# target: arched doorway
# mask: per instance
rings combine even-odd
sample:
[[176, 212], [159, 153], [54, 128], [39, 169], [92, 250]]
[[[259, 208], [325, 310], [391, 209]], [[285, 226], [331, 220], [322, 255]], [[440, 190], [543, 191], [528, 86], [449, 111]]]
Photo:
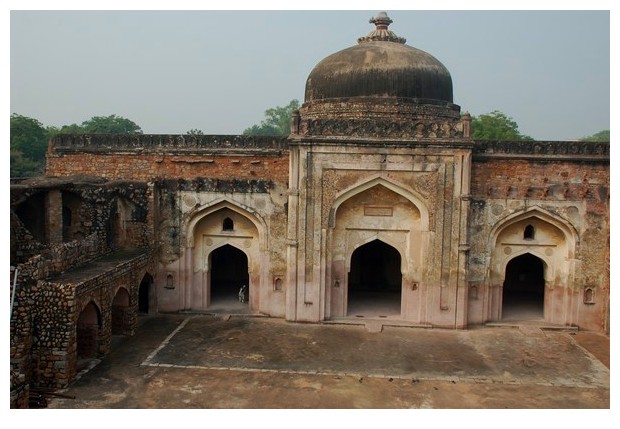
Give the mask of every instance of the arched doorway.
[[114, 297], [111, 308], [111, 327], [112, 335], [125, 335], [130, 329], [130, 320], [129, 318], [130, 314], [129, 309], [130, 299], [129, 294], [125, 288], [121, 286]]
[[150, 310], [151, 305], [151, 298], [153, 278], [146, 272], [140, 284], [138, 291], [138, 310], [139, 314], [148, 314]]
[[84, 308], [79, 315], [76, 328], [77, 354], [78, 359], [87, 359], [96, 357], [98, 355], [99, 347], [99, 332], [101, 325], [101, 319], [100, 312], [97, 306], [91, 300]]
[[15, 211], [18, 217], [21, 221], [26, 229], [32, 234], [35, 240], [41, 243], [48, 243], [50, 238], [46, 236], [46, 225], [45, 206], [46, 195], [44, 192], [40, 192], [31, 196], [17, 207]]
[[[249, 282], [248, 259], [246, 254], [232, 245], [226, 244], [213, 251], [209, 256], [210, 278], [210, 302], [209, 309], [213, 310], [222, 309], [233, 309], [240, 310], [247, 309], [251, 291]], [[245, 286], [243, 294], [243, 299], [241, 299], [241, 289]]]
[[544, 269], [544, 264], [541, 259], [529, 253], [527, 253], [516, 257], [509, 261], [506, 267], [502, 298], [502, 320], [507, 321], [542, 320], [544, 317], [544, 292], [545, 288]]
[[401, 313], [401, 291], [402, 287], [401, 256], [395, 248], [379, 240], [374, 240], [356, 249], [351, 256], [351, 262], [348, 280], [347, 317], [399, 317]]
[[82, 239], [86, 235], [86, 231], [83, 230], [83, 222], [82, 215], [83, 199], [78, 195], [71, 192], [62, 191], [62, 214], [63, 236], [63, 242], [67, 242], [78, 239]]

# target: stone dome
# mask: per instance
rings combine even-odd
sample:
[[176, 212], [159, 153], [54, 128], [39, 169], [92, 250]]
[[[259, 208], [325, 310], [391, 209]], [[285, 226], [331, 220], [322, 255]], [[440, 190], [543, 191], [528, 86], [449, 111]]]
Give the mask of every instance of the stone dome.
[[430, 54], [405, 44], [406, 41], [387, 28], [392, 21], [384, 11], [370, 20], [377, 28], [366, 36], [358, 38], [358, 45], [342, 50], [327, 57], [314, 67], [306, 81], [305, 98], [306, 103], [322, 100], [361, 97], [409, 99], [414, 103], [431, 104], [453, 103], [452, 79], [449, 72], [444, 65]]

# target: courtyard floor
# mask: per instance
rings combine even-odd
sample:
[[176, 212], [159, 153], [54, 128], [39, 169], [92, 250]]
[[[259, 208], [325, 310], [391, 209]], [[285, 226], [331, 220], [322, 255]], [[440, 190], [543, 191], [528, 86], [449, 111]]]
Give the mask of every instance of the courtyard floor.
[[212, 409], [396, 409], [419, 408], [450, 409], [559, 409], [610, 408], [609, 337], [593, 333], [544, 330], [531, 326], [516, 328], [488, 327], [466, 330], [451, 330], [380, 326], [376, 324], [303, 324], [262, 317], [231, 317], [227, 315], [175, 315], [142, 316], [136, 336], [114, 338], [111, 352], [89, 369], [83, 371], [76, 382], [60, 393], [76, 399], [50, 398], [48, 408], [129, 409]]

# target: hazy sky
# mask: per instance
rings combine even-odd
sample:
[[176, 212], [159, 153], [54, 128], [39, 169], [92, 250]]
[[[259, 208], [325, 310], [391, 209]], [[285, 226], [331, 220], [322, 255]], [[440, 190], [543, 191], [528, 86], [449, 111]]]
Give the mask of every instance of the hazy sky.
[[[209, 134], [237, 134], [263, 119], [266, 108], [284, 105], [294, 98], [303, 101], [306, 78], [314, 66], [327, 55], [357, 44], [356, 39], [375, 28], [367, 21], [381, 9], [358, 11], [10, 11], [10, 111], [38, 119], [42, 124], [59, 126], [81, 122], [95, 116], [115, 114], [134, 120], [145, 133], [182, 133], [194, 128]], [[407, 44], [431, 53], [447, 67], [453, 78], [454, 102], [473, 115], [501, 110], [518, 122], [521, 132], [541, 140], [576, 139], [610, 127], [610, 11], [408, 11], [387, 9], [394, 22], [389, 28], [407, 40]]]

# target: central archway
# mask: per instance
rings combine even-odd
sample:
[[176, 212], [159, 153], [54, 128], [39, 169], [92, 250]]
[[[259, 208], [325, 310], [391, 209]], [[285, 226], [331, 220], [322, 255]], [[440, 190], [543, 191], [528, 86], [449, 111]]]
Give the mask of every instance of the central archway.
[[401, 293], [402, 287], [401, 256], [395, 248], [379, 240], [374, 240], [361, 246], [354, 251], [351, 257], [351, 262], [348, 280], [347, 317], [392, 317], [401, 315]]
[[544, 264], [541, 259], [529, 253], [525, 253], [510, 260], [506, 266], [505, 278], [503, 286], [502, 305], [502, 320], [507, 321], [511, 321], [539, 320], [544, 318], [544, 292], [545, 288], [544, 269]]
[[[248, 259], [247, 255], [242, 251], [231, 245], [227, 244], [216, 249], [209, 255], [210, 277], [210, 302], [209, 309], [213, 310], [222, 309], [247, 309], [249, 300], [250, 290]], [[243, 302], [240, 298], [240, 291], [243, 286], [246, 286]]]

